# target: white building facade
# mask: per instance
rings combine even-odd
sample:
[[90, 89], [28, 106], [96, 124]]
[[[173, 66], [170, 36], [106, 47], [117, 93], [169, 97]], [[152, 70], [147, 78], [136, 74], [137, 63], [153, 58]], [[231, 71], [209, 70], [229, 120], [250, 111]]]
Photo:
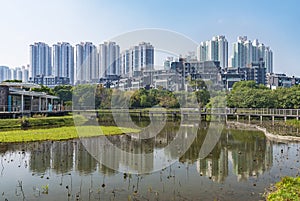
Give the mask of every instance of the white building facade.
[[54, 75], [56, 77], [66, 77], [70, 79], [70, 84], [73, 85], [74, 83], [74, 47], [69, 44], [70, 43], [63, 42], [61, 43], [54, 44], [52, 48], [53, 52], [53, 70], [52, 75]]
[[52, 74], [51, 55], [51, 47], [50, 47], [46, 44], [42, 42], [38, 42], [31, 45], [30, 46], [30, 77], [34, 77], [38, 75], [45, 75], [47, 76]]
[[84, 42], [86, 43], [81, 43], [76, 45], [76, 57], [75, 55], [76, 61], [76, 76], [75, 83], [91, 83], [96, 82], [99, 78], [99, 67], [98, 62], [97, 49], [95, 45], [94, 45], [90, 42]]
[[99, 45], [99, 77], [105, 77], [111, 75], [119, 75], [121, 74], [120, 63], [120, 47], [114, 42], [109, 42], [111, 41], [107, 42], [103, 42], [105, 43]]
[[215, 36], [210, 40], [202, 42], [200, 44], [197, 48], [197, 55], [198, 61], [202, 62], [205, 61], [219, 61], [222, 68], [227, 68], [228, 66], [228, 42], [225, 36], [221, 35], [219, 36]]
[[257, 39], [252, 42], [246, 38], [248, 37], [246, 36], [239, 36], [237, 40], [237, 42], [233, 43], [233, 47], [231, 59], [231, 63], [232, 67], [248, 67], [253, 63], [258, 63], [261, 61], [265, 62], [265, 66], [267, 74], [268, 73], [273, 73], [273, 53], [270, 47], [265, 46], [263, 43], [259, 43]]
[[142, 42], [139, 45], [131, 47], [131, 48], [122, 52], [120, 57], [121, 59], [121, 71], [125, 77], [130, 77], [134, 76], [134, 73], [139, 71], [150, 70], [154, 70], [154, 48], [150, 43]]

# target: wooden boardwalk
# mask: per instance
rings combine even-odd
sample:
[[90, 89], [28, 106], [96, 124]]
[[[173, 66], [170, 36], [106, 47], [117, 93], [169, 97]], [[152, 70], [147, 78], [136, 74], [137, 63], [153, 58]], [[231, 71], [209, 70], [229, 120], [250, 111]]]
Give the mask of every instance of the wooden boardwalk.
[[226, 120], [230, 117], [232, 118], [232, 117], [237, 119], [237, 122], [241, 117], [244, 118], [248, 118], [250, 124], [251, 119], [254, 118], [259, 118], [261, 123], [262, 122], [264, 118], [271, 119], [274, 125], [275, 119], [284, 119], [285, 122], [288, 119], [295, 119], [299, 120], [300, 110], [300, 109], [277, 109], [261, 108], [257, 109], [257, 108], [253, 109], [237, 108], [216, 108], [210, 110], [206, 112], [208, 114], [225, 116]]
[[163, 116], [182, 117], [185, 119], [193, 119], [197, 118], [201, 120], [202, 119], [208, 116], [214, 116], [219, 117], [226, 120], [226, 122], [228, 118], [235, 118], [238, 120], [241, 118], [248, 118], [250, 122], [254, 118], [259, 118], [261, 121], [265, 118], [269, 118], [274, 122], [275, 119], [284, 119], [285, 121], [288, 119], [295, 119], [299, 120], [300, 109], [272, 109], [264, 108], [256, 109], [234, 108], [211, 108], [206, 109], [192, 108], [168, 109], [151, 108], [149, 109], [121, 109], [105, 110], [98, 112], [98, 110], [85, 109], [83, 110], [75, 110], [51, 111], [42, 111], [38, 112], [24, 111], [22, 113], [18, 111], [11, 112], [7, 112], [0, 111], [0, 118], [16, 118], [22, 116], [31, 116], [35, 114], [42, 114], [52, 116], [54, 115], [59, 116], [64, 115], [70, 112], [83, 113], [89, 113], [94, 115], [105, 114], [110, 114], [113, 112], [121, 115], [129, 112], [130, 114], [140, 116], [140, 117], [147, 116]]
[[[264, 119], [270, 119], [274, 123], [275, 119], [282, 119], [286, 121], [288, 119], [295, 119], [299, 120], [300, 109], [272, 109], [264, 108], [256, 109], [234, 108], [218, 108], [206, 109], [192, 108], [170, 109], [166, 110], [158, 109], [154, 109], [135, 109], [131, 110], [121, 109], [115, 109], [112, 111], [116, 114], [120, 114], [121, 115], [129, 112], [130, 114], [140, 116], [140, 117], [147, 116], [163, 116], [182, 117], [185, 119], [206, 119], [207, 116], [214, 116], [227, 121], [229, 117], [231, 119], [236, 119], [237, 121], [241, 118], [246, 118], [250, 121], [255, 118], [256, 119], [260, 119], [261, 122]], [[112, 112], [111, 110], [105, 110], [98, 113], [101, 114], [111, 114]], [[73, 112], [83, 112], [83, 110], [78, 110], [73, 110]], [[85, 111], [95, 112], [95, 110], [84, 110]]]

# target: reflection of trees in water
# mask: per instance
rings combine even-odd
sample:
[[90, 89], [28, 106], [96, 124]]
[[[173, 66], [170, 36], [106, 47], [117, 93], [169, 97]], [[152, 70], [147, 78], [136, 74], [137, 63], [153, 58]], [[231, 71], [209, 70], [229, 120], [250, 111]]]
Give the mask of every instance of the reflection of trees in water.
[[199, 128], [197, 134], [197, 136], [190, 147], [181, 158], [178, 160], [183, 163], [188, 162], [186, 163], [194, 164], [196, 161], [197, 170], [200, 175], [206, 176], [210, 178], [214, 181], [220, 182], [224, 181], [228, 174], [228, 155], [226, 147], [226, 135], [221, 135], [220, 139], [209, 155], [203, 159], [199, 158], [199, 154], [202, 147], [205, 139], [207, 136], [209, 126], [209, 122], [203, 122]]
[[9, 152], [9, 144], [4, 144], [0, 143], [0, 153], [3, 154], [5, 154], [8, 150]]
[[84, 174], [88, 174], [95, 171], [97, 166], [97, 162], [95, 158], [91, 156], [91, 155], [82, 144], [81, 142], [77, 142], [76, 144], [75, 164], [75, 169], [80, 173]]
[[95, 158], [101, 163], [100, 168], [107, 166], [109, 169], [113, 169], [118, 170], [120, 166], [126, 168], [126, 166], [129, 170], [140, 171], [147, 170], [151, 171], [153, 168], [153, 158], [147, 156], [148, 153], [152, 153], [154, 148], [154, 143], [153, 139], [143, 139], [133, 138], [129, 136], [125, 135], [117, 135], [113, 136], [99, 137], [92, 140], [84, 140], [83, 143]]
[[[114, 147], [106, 146], [101, 138], [87, 138], [79, 140], [75, 140], [55, 142], [43, 142], [7, 144], [0, 144], [0, 153], [14, 152], [18, 151], [26, 153], [30, 153], [29, 160], [29, 167], [32, 172], [45, 173], [50, 167], [57, 173], [66, 173], [75, 170], [83, 174], [93, 173], [96, 169], [106, 175], [112, 175], [116, 173], [114, 169], [118, 169], [125, 166], [137, 171], [153, 171], [155, 157], [141, 157], [152, 152], [156, 149], [166, 148], [175, 139], [182, 143], [169, 149], [165, 149], [164, 153], [166, 157], [170, 157], [174, 159], [179, 155], [178, 152], [186, 143], [186, 138], [193, 130], [193, 126], [187, 126], [181, 129], [179, 134], [180, 122], [167, 122], [165, 126], [160, 133], [149, 139], [140, 139], [137, 134], [130, 136], [124, 135], [108, 136], [107, 139], [120, 149], [128, 153], [139, 154], [142, 156], [136, 157], [131, 157], [127, 154], [121, 154], [115, 151]], [[248, 131], [230, 130], [224, 130], [219, 141], [208, 156], [203, 159], [199, 159], [199, 153], [208, 131], [209, 123], [203, 121], [201, 125], [198, 129], [196, 137], [189, 148], [179, 159], [180, 162], [185, 163], [196, 164], [199, 174], [208, 176], [215, 181], [222, 182], [228, 175], [229, 162], [233, 162], [233, 170], [239, 179], [247, 179], [248, 177], [261, 174], [273, 165], [273, 156], [272, 144], [266, 139], [262, 133]], [[91, 154], [86, 150], [85, 146], [89, 146], [96, 154]], [[104, 164], [98, 163], [99, 160]], [[151, 135], [151, 129], [148, 134]]]
[[117, 174], [116, 173], [116, 171], [100, 163], [98, 163], [98, 167], [100, 172], [105, 175], [110, 176]]
[[[180, 116], [175, 117], [177, 118], [171, 116], [171, 115], [158, 114], [154, 114], [154, 116], [150, 116], [152, 115], [147, 111], [140, 112], [142, 113], [136, 112], [137, 113], [132, 112], [128, 115], [125, 113], [114, 114], [114, 115], [118, 115], [118, 119], [122, 119], [123, 122], [134, 122], [137, 126], [142, 127], [147, 127], [150, 123], [150, 119], [160, 121], [162, 121], [167, 120], [165, 121], [171, 123], [173, 122], [174, 124], [174, 120], [177, 120], [177, 123], [180, 122]], [[113, 115], [110, 113], [99, 113], [98, 116], [98, 121], [99, 125], [105, 125], [114, 126], [117, 124], [115, 124]]]
[[246, 179], [250, 176], [255, 176], [262, 173], [270, 167], [272, 166], [273, 155], [272, 146], [262, 133], [248, 131], [232, 130], [224, 130], [219, 141], [209, 155], [203, 159], [199, 159], [199, 153], [202, 146], [208, 130], [201, 126], [198, 130], [198, 134], [191, 146], [179, 160], [181, 162], [193, 163], [196, 162], [197, 170], [200, 175], [207, 176], [215, 181], [220, 182], [224, 181], [228, 174], [228, 161], [232, 158], [234, 172], [238, 177], [238, 179]]
[[233, 162], [233, 172], [237, 175], [239, 180], [246, 180], [251, 176], [255, 176], [261, 174], [272, 166], [273, 162], [273, 153], [272, 146], [270, 142], [266, 140], [265, 136], [261, 133], [253, 131], [244, 131], [230, 130], [228, 133], [228, 144], [230, 145], [229, 152], [231, 153]]
[[204, 159], [199, 159], [197, 162], [197, 168], [200, 174], [207, 176], [213, 180], [214, 181], [219, 182], [223, 182], [228, 175], [228, 154], [227, 145], [226, 134], [225, 136], [223, 132], [218, 142], [215, 146], [210, 154]]
[[57, 142], [53, 142], [52, 149], [51, 148], [52, 155], [51, 160], [52, 158], [52, 169], [58, 173], [66, 173], [72, 170], [73, 166], [74, 148], [73, 141], [61, 141]]
[[47, 169], [51, 168], [50, 167], [50, 161], [51, 151], [50, 153], [51, 144], [46, 142], [44, 143], [34, 142], [36, 143], [31, 143], [30, 152], [30, 154], [29, 167], [32, 172], [43, 173], [45, 173]]
[[184, 162], [193, 163], [198, 160], [199, 156], [199, 153], [206, 136], [208, 130], [207, 127], [207, 122], [203, 122], [205, 123], [201, 124], [199, 128], [198, 127], [197, 135], [193, 142], [189, 148], [179, 159], [180, 162]]
[[176, 134], [180, 127], [180, 122], [178, 121], [174, 122], [167, 122], [166, 125], [160, 133], [156, 135], [155, 142], [156, 149], [157, 148], [162, 148], [166, 146], [172, 141], [173, 141], [176, 135]]

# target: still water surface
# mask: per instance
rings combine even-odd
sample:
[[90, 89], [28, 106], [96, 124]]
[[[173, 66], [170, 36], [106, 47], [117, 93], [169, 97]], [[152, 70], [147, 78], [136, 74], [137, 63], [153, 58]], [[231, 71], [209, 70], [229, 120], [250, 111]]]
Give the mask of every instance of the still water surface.
[[[118, 167], [123, 167], [125, 163], [133, 169], [146, 169], [150, 174], [125, 174], [109, 168], [99, 163], [85, 148], [82, 144], [96, 142], [102, 137], [79, 140], [38, 142], [22, 144], [6, 144], [0, 143], [0, 200], [116, 200], [262, 200], [262, 194], [269, 185], [279, 180], [281, 176], [295, 176], [299, 174], [299, 156], [300, 143], [277, 143], [267, 140], [261, 132], [224, 129], [218, 142], [211, 153], [205, 158], [201, 159], [198, 155], [207, 133], [207, 124], [199, 126], [196, 137], [189, 149], [171, 166], [159, 171], [154, 171], [156, 158], [141, 162], [133, 161], [117, 156], [104, 149], [102, 158], [110, 160]], [[178, 124], [174, 122], [169, 122], [156, 138], [144, 140], [127, 136], [115, 136], [108, 138], [116, 144], [126, 144], [124, 149], [137, 153], [146, 153], [160, 150], [174, 138]], [[177, 154], [170, 152], [164, 152], [165, 157], [171, 157]], [[186, 127], [184, 135], [188, 134], [191, 127]]]

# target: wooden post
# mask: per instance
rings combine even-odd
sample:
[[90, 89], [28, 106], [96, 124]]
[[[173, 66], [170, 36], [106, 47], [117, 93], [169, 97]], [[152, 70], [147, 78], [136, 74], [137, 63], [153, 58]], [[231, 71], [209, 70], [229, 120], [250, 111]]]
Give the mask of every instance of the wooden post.
[[260, 117], [260, 124], [262, 124], [263, 118], [262, 114]]
[[33, 102], [34, 97], [32, 96], [31, 95], [30, 105], [30, 109], [32, 113], [34, 106], [33, 108], [33, 104], [34, 100]]
[[273, 114], [272, 119], [272, 124], [274, 127], [275, 121], [275, 116]]
[[239, 120], [239, 115], [235, 115], [237, 116], [237, 123]]
[[21, 98], [21, 113], [23, 113], [24, 107], [24, 95], [22, 93]]
[[45, 100], [46, 106], [45, 110], [48, 111], [48, 98], [46, 96], [46, 102]]
[[41, 112], [41, 97], [39, 95], [39, 102], [38, 111]]
[[251, 115], [249, 115], [248, 118], [248, 124], [251, 124]]

